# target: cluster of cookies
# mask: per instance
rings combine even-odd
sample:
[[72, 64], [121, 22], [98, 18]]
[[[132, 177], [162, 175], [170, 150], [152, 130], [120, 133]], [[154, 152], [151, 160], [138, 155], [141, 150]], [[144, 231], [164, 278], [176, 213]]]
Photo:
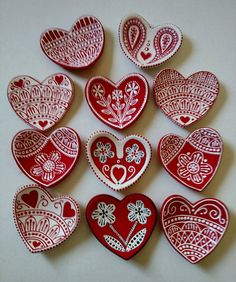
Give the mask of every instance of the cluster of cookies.
[[[41, 82], [28, 75], [20, 75], [11, 80], [8, 87], [8, 99], [13, 109], [19, 117], [34, 129], [25, 129], [16, 134], [12, 142], [12, 151], [15, 161], [24, 174], [37, 183], [23, 187], [15, 194], [13, 213], [16, 226], [25, 244], [31, 252], [45, 251], [58, 245], [68, 238], [77, 226], [80, 218], [80, 210], [75, 200], [68, 196], [53, 198], [47, 188], [54, 186], [72, 171], [78, 160], [82, 146], [78, 133], [70, 127], [59, 127], [49, 134], [44, 134], [62, 119], [72, 102], [75, 93], [72, 79], [64, 73], [57, 73], [49, 76]], [[144, 194], [131, 194], [120, 200], [105, 194], [97, 195], [90, 200], [86, 209], [86, 216], [89, 227], [100, 242], [111, 251], [125, 259], [129, 259], [143, 247], [149, 238], [156, 224], [157, 210], [152, 200]], [[229, 215], [226, 206], [218, 199], [206, 198], [193, 204], [180, 195], [171, 195], [163, 203], [159, 212], [164, 233], [173, 247], [191, 263], [196, 263], [206, 257], [219, 243], [228, 225]], [[171, 176], [184, 185], [197, 191], [202, 191], [213, 178], [220, 164], [223, 148], [223, 142], [218, 132], [211, 128], [198, 128], [185, 139], [175, 134], [168, 134], [162, 137], [158, 145], [158, 156], [163, 166]], [[115, 191], [120, 191], [134, 184], [143, 174], [148, 167], [152, 154], [151, 144], [145, 137], [133, 134], [121, 139], [106, 131], [99, 131], [92, 134], [87, 140], [86, 147], [87, 160], [95, 174], [102, 182]], [[219, 90], [219, 82], [215, 75], [207, 71], [200, 71], [186, 78], [174, 69], [164, 69], [156, 75], [153, 85], [153, 93], [157, 105], [169, 119], [179, 126], [186, 127], [196, 122], [207, 114], [217, 97]], [[88, 105], [93, 113], [100, 121], [116, 130], [122, 130], [130, 126], [141, 116], [149, 98], [149, 85], [147, 79], [141, 74], [134, 73], [124, 76], [117, 84], [105, 77], [97, 76], [88, 79], [84, 92]], [[84, 16], [77, 20], [70, 31], [54, 28], [46, 30], [41, 36], [40, 41], [41, 47], [46, 56], [55, 63], [65, 68], [74, 70], [89, 67], [97, 61], [103, 52], [105, 35], [101, 22], [93, 16]], [[179, 28], [171, 24], [152, 27], [140, 15], [130, 15], [122, 20], [119, 27], [119, 35], [120, 45], [126, 56], [140, 68], [156, 67], [172, 57], [180, 47], [183, 37]]]

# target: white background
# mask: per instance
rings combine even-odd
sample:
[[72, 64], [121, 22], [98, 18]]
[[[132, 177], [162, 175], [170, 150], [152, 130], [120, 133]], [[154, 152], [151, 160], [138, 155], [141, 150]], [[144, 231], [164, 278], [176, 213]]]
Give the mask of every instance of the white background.
[[[236, 75], [235, 71], [236, 61], [236, 0], [221, 0], [184, 0], [173, 1], [167, 0], [150, 0], [140, 1], [122, 0], [116, 1], [86, 0], [82, 1], [49, 0], [45, 1], [33, 0], [0, 0], [0, 105], [1, 109], [0, 128], [0, 170], [1, 174], [0, 203], [0, 282], [20, 281], [24, 282], [37, 281], [114, 281], [174, 281], [178, 282], [193, 281], [217, 281], [233, 282], [236, 277], [236, 192], [235, 181], [236, 163], [235, 159], [236, 117]], [[82, 218], [80, 225], [70, 239], [58, 247], [45, 253], [31, 254], [21, 240], [15, 228], [12, 216], [12, 200], [17, 188], [32, 182], [18, 168], [11, 154], [10, 146], [13, 136], [19, 131], [28, 127], [12, 110], [7, 99], [7, 85], [13, 77], [23, 74], [30, 75], [40, 80], [55, 72], [63, 72], [71, 76], [76, 86], [75, 96], [71, 109], [57, 126], [70, 126], [78, 132], [83, 142], [82, 156], [70, 176], [54, 188], [53, 195], [68, 194], [75, 198], [81, 206]], [[230, 211], [231, 222], [225, 235], [220, 244], [211, 255], [197, 265], [192, 265], [183, 258], [170, 246], [165, 237], [160, 231], [160, 224], [158, 223], [150, 239], [142, 251], [129, 261], [122, 260], [102, 246], [90, 232], [84, 217], [84, 213], [87, 202], [94, 196], [101, 193], [111, 194], [119, 198], [134, 192], [140, 192], [150, 196], [159, 208], [165, 198], [173, 193], [183, 195], [193, 202], [204, 197], [217, 197], [227, 205]], [[166, 67], [175, 68], [186, 76], [200, 70], [209, 70], [219, 78], [221, 87], [219, 96], [214, 106], [205, 118], [187, 130], [182, 129], [167, 119], [154, 103], [151, 95], [146, 109], [141, 117], [133, 126], [121, 133], [111, 129], [98, 120], [88, 108], [83, 92], [86, 81], [94, 75], [104, 75], [117, 82], [123, 75], [133, 72], [139, 72], [145, 75], [151, 86], [153, 79], [157, 72]], [[175, 133], [185, 137], [195, 129], [204, 126], [212, 127], [222, 135], [224, 142], [224, 153], [222, 162], [216, 175], [204, 192], [198, 193], [185, 187], [177, 182], [161, 167], [156, 155], [156, 147], [159, 140], [164, 134]], [[107, 130], [114, 133], [119, 137], [133, 133], [138, 133], [147, 137], [153, 145], [153, 156], [150, 167], [139, 182], [122, 193], [117, 193], [108, 188], [95, 177], [85, 158], [84, 145], [90, 134], [99, 129]], [[87, 14], [92, 14], [100, 19], [105, 29], [106, 42], [103, 54], [94, 66], [83, 71], [70, 72], [51, 62], [42, 52], [39, 43], [40, 34], [48, 27], [60, 27], [69, 30], [78, 17]], [[176, 55], [160, 67], [149, 70], [140, 70], [125, 57], [119, 46], [117, 30], [122, 17], [134, 12], [139, 13], [153, 25], [172, 23], [180, 27], [184, 35], [183, 45]]]

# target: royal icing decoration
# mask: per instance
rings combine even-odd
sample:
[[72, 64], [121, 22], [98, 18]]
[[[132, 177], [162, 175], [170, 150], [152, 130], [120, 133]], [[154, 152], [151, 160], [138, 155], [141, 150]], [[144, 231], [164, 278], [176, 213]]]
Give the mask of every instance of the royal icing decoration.
[[62, 127], [55, 130], [50, 136], [46, 136], [38, 131], [27, 129], [29, 130], [23, 130], [16, 134], [12, 142], [12, 152], [18, 166], [27, 176], [37, 183], [45, 187], [49, 187], [56, 184], [69, 174], [74, 166], [80, 154], [81, 148], [79, 137], [75, 131], [70, 128]]
[[202, 191], [214, 177], [220, 162], [223, 150], [223, 142], [218, 132], [210, 128], [200, 128], [191, 133], [186, 139], [174, 134], [166, 134], [160, 141], [158, 147], [158, 153], [162, 164], [167, 171], [178, 181], [188, 187], [198, 191]]
[[154, 81], [153, 89], [156, 102], [165, 115], [178, 125], [182, 127], [188, 126], [194, 123], [203, 117], [212, 107], [216, 98], [217, 98], [219, 90], [219, 83], [215, 75], [207, 71], [201, 71], [193, 74], [187, 78], [183, 77], [178, 71], [171, 69], [165, 69], [158, 73]]
[[85, 93], [87, 101], [89, 106], [93, 112], [101, 121], [110, 126], [116, 129], [123, 129], [133, 124], [136, 120], [141, 114], [146, 105], [149, 94], [149, 88], [147, 80], [143, 76], [139, 74], [129, 74], [121, 79], [118, 83], [114, 83], [108, 79], [104, 77], [98, 76], [91, 78], [87, 83], [85, 89]]
[[179, 28], [171, 24], [167, 24], [161, 25], [154, 27], [150, 26], [148, 22], [143, 18], [139, 15], [134, 14], [126, 17], [122, 20], [119, 29], [119, 38], [121, 47], [126, 56], [134, 63], [139, 67], [145, 68], [158, 66], [173, 56], [177, 51], [180, 47], [182, 42], [182, 34]]
[[161, 220], [164, 233], [172, 246], [186, 259], [191, 263], [195, 264], [211, 253], [219, 243], [227, 228], [229, 220], [229, 216], [228, 211], [224, 204], [218, 200], [213, 198], [207, 198], [199, 201], [193, 204], [183, 197], [177, 195], [173, 195], [166, 199], [161, 208]]
[[117, 255], [127, 260], [134, 256], [146, 243], [152, 232], [156, 222], [157, 213], [154, 203], [147, 197], [141, 194], [133, 194], [125, 197], [122, 201], [108, 195], [98, 195], [91, 199], [86, 208], [86, 217], [90, 228], [96, 237], [104, 246]]
[[87, 142], [86, 147], [87, 158], [92, 169], [98, 178], [112, 189], [118, 191], [128, 187], [138, 180], [145, 171], [151, 159], [151, 145], [144, 137], [136, 135], [130, 135], [121, 140], [120, 140], [110, 133], [101, 131], [93, 134]]
[[16, 194], [13, 203], [13, 214], [16, 227], [23, 241], [28, 249], [33, 253], [44, 251], [55, 247], [68, 239], [79, 223], [80, 215], [80, 211], [78, 205], [71, 197], [65, 196], [54, 198], [51, 196], [47, 190], [37, 185], [29, 185], [21, 188]]
[[74, 90], [72, 80], [67, 75], [60, 73], [56, 73], [46, 78], [44, 81], [40, 82], [29, 76], [23, 75], [13, 78], [8, 86], [8, 99], [15, 113], [24, 121], [31, 126], [42, 131], [47, 130], [55, 125], [64, 115], [67, 111], [73, 98]]
[[95, 62], [100, 56], [103, 50], [104, 42], [104, 31], [102, 25], [98, 19], [92, 16], [85, 16], [78, 19], [72, 27], [69, 32], [63, 29], [53, 28], [47, 30], [41, 35], [40, 42], [41, 47], [46, 56], [55, 63], [63, 67], [71, 69], [75, 69], [84, 68], [89, 66]]

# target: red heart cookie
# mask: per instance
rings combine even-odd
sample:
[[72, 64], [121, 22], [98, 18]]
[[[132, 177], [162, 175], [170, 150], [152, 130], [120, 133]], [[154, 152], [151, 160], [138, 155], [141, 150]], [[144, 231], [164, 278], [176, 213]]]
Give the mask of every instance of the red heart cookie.
[[117, 191], [124, 189], [133, 184], [138, 180], [145, 171], [151, 159], [151, 146], [148, 140], [141, 136], [137, 135], [130, 135], [121, 140], [109, 133], [104, 131], [100, 131], [93, 134], [88, 140], [86, 146], [86, 150], [87, 158], [92, 169], [98, 178], [108, 186]]
[[153, 89], [156, 102], [165, 115], [178, 125], [182, 127], [189, 126], [200, 119], [209, 111], [218, 95], [219, 89], [219, 82], [215, 75], [207, 71], [201, 71], [193, 74], [187, 78], [183, 77], [179, 72], [173, 69], [165, 69], [158, 73], [154, 81]]
[[67, 239], [68, 239], [79, 223], [80, 215], [80, 211], [78, 205], [71, 197], [65, 196], [57, 198], [53, 198], [46, 189], [42, 188], [37, 185], [29, 185], [21, 188], [16, 194], [13, 203], [13, 214], [16, 227], [23, 241], [28, 249], [33, 253], [44, 251], [57, 246]]
[[193, 204], [183, 197], [178, 195], [174, 195], [167, 198], [164, 202], [161, 208], [161, 220], [164, 233], [170, 243], [185, 259], [194, 264], [200, 261], [212, 252], [221, 240], [228, 226], [229, 218], [228, 210], [222, 202], [213, 198], [207, 198], [199, 201]]
[[145, 19], [138, 15], [134, 14], [126, 17], [122, 20], [119, 29], [119, 38], [121, 47], [126, 56], [134, 63], [139, 67], [145, 68], [158, 66], [173, 56], [177, 51], [180, 47], [182, 42], [182, 34], [179, 28], [171, 24], [166, 24], [155, 27], [150, 26], [148, 22]]
[[74, 92], [73, 81], [66, 75], [61, 73], [57, 73], [47, 77], [42, 83], [29, 76], [23, 75], [13, 78], [8, 86], [8, 99], [13, 109], [21, 119], [31, 126], [42, 131], [44, 131], [52, 127], [61, 120], [61, 119], [67, 111], [73, 98]]
[[178, 181], [188, 187], [198, 191], [202, 191], [212, 179], [216, 172], [220, 162], [223, 150], [223, 142], [218, 132], [210, 128], [200, 128], [191, 133], [186, 139], [174, 134], [168, 134], [161, 138], [158, 147], [158, 154], [162, 164], [167, 171]]
[[48, 137], [42, 134], [41, 132], [28, 129], [29, 130], [23, 130], [17, 133], [13, 139], [12, 144], [12, 152], [18, 166], [27, 176], [37, 183], [45, 187], [49, 187], [56, 184], [69, 174], [74, 166], [80, 154], [81, 146], [79, 137], [75, 131], [70, 128], [62, 127], [57, 129]]
[[129, 74], [121, 79], [116, 85], [108, 79], [100, 76], [92, 77], [87, 83], [85, 89], [85, 95], [89, 106], [95, 115], [103, 122], [109, 126], [121, 130], [133, 124], [136, 120], [141, 114], [143, 110], [146, 105], [149, 94], [149, 88], [147, 80], [143, 76], [139, 74]]
[[157, 215], [156, 208], [151, 199], [141, 194], [133, 194], [125, 197], [123, 200], [119, 200], [109, 195], [98, 195], [91, 199], [86, 208], [86, 217], [90, 228], [96, 237], [104, 246], [117, 255], [127, 260], [134, 256], [147, 242], [152, 232], [156, 222]]
[[98, 19], [92, 16], [83, 16], [78, 19], [74, 24], [69, 32], [65, 30], [56, 28], [52, 28], [47, 30], [41, 35], [40, 42], [41, 47], [46, 56], [55, 63], [63, 67], [70, 69], [76, 69], [88, 67], [92, 64], [99, 58], [102, 53], [104, 45], [104, 31], [102, 25]]

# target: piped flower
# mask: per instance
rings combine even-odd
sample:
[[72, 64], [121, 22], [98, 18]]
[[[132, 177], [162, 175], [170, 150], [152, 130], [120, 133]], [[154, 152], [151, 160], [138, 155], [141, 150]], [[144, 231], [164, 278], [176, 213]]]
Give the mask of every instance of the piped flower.
[[94, 153], [93, 153], [95, 157], [98, 157], [101, 163], [105, 163], [107, 160], [107, 158], [113, 158], [114, 156], [114, 152], [109, 149], [111, 149], [111, 145], [110, 143], [106, 143], [105, 146], [102, 142], [98, 142], [96, 143], [97, 149], [94, 150]]
[[133, 161], [137, 164], [139, 164], [141, 162], [141, 158], [145, 157], [144, 156], [144, 151], [140, 150], [139, 151], [139, 146], [137, 144], [133, 144], [132, 147], [127, 147], [125, 151], [126, 151], [127, 154], [126, 159], [127, 162], [131, 162]]
[[179, 167], [178, 169], [178, 173], [180, 177], [184, 178], [197, 184], [201, 184], [203, 182], [207, 175], [211, 174], [213, 172], [213, 168], [208, 164], [206, 159], [204, 159], [204, 156], [202, 152], [198, 151], [196, 152], [195, 152], [190, 155], [190, 153], [185, 154], [181, 154], [178, 158], [178, 162], [177, 166]]
[[59, 152], [52, 152], [49, 157], [46, 153], [42, 153], [38, 154], [35, 158], [35, 161], [37, 164], [31, 168], [31, 174], [35, 176], [41, 176], [43, 181], [49, 182], [49, 181], [53, 180], [56, 174], [61, 174], [65, 171], [66, 167], [64, 163], [60, 161], [61, 157]]
[[115, 205], [111, 204], [108, 204], [108, 205], [103, 202], [99, 202], [97, 206], [97, 209], [94, 210], [91, 217], [93, 218], [91, 219], [97, 220], [100, 227], [103, 227], [107, 225], [108, 224], [112, 224], [115, 222], [116, 218], [113, 214], [113, 213], [115, 209]]
[[146, 224], [147, 220], [147, 216], [148, 218], [151, 214], [151, 210], [147, 208], [145, 208], [144, 204], [141, 200], [137, 200], [136, 203], [137, 204], [130, 203], [127, 205], [127, 209], [130, 211], [128, 215], [128, 220], [132, 222], [137, 221], [141, 224]]

